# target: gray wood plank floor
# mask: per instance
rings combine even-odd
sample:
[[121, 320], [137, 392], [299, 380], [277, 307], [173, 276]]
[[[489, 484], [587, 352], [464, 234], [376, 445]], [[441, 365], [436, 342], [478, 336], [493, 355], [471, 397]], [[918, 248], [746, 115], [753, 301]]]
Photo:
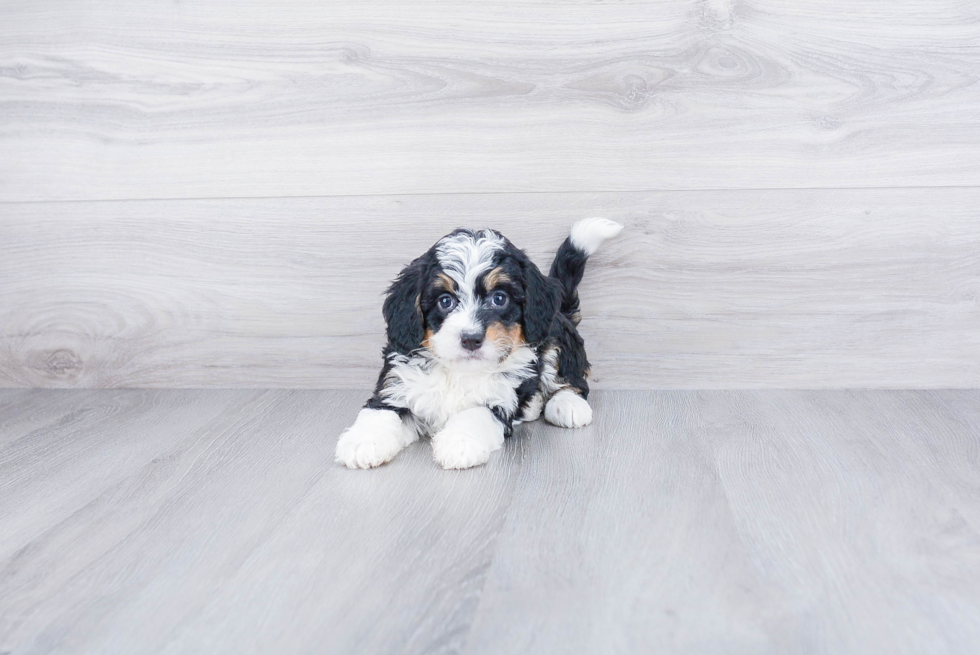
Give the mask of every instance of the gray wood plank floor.
[[421, 442], [378, 471], [346, 471], [331, 462], [336, 435], [353, 418], [364, 394], [357, 391], [68, 391], [0, 391], [0, 652], [7, 653], [631, 653], [977, 653], [980, 641], [980, 391], [611, 391], [595, 393], [596, 424], [571, 432], [536, 423], [524, 426], [486, 466], [462, 473], [441, 471]]

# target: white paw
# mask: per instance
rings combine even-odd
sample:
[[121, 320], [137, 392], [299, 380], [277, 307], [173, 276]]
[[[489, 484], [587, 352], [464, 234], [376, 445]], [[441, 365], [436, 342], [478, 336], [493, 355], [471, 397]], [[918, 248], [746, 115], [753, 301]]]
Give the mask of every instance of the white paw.
[[445, 435], [438, 443], [433, 440], [433, 454], [437, 462], [445, 469], [465, 469], [487, 463], [491, 450], [478, 439], [474, 439], [466, 435]]
[[502, 447], [504, 441], [503, 426], [485, 406], [462, 411], [451, 417], [443, 429], [432, 438], [433, 456], [444, 469], [463, 469], [487, 463], [490, 453]]
[[414, 430], [403, 422], [396, 412], [389, 410], [380, 410], [365, 408], [360, 411], [354, 424], [342, 433], [338, 441], [335, 453], [335, 460], [347, 467], [353, 469], [359, 468], [364, 469], [376, 467], [389, 461], [408, 445], [418, 438]]
[[585, 399], [572, 391], [566, 389], [558, 392], [548, 401], [545, 407], [545, 418], [550, 424], [568, 428], [576, 428], [588, 425], [592, 422], [593, 414], [591, 407]]

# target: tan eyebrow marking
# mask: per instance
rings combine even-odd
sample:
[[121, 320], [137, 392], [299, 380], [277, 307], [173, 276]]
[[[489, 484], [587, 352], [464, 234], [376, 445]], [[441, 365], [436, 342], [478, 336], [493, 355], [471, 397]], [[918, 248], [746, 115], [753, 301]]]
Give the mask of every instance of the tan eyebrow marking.
[[440, 273], [436, 275], [435, 286], [440, 287], [448, 292], [456, 292], [456, 285], [454, 280], [445, 273]]
[[500, 266], [487, 273], [484, 279], [484, 286], [488, 291], [502, 284], [511, 282], [511, 278], [504, 272]]

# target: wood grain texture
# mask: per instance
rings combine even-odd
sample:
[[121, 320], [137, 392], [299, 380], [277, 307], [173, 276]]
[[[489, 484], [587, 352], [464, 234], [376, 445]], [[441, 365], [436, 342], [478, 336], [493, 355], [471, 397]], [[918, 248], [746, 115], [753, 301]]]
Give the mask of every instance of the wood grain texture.
[[528, 454], [465, 652], [880, 653], [970, 653], [980, 647], [980, 486], [980, 427], [961, 411], [978, 400], [977, 392], [692, 392], [599, 394], [596, 426], [572, 433], [544, 427], [526, 441]]
[[888, 189], [679, 192], [600, 194], [497, 194], [376, 197], [6, 204], [0, 220], [0, 387], [369, 387], [375, 382], [384, 330], [380, 309], [383, 291], [403, 265], [426, 250], [439, 236], [458, 226], [499, 228], [545, 268], [574, 219], [603, 214], [627, 226], [591, 260], [582, 286], [583, 326], [597, 388], [881, 387], [938, 388], [980, 386], [980, 189]]
[[100, 391], [95, 402], [80, 403], [78, 411], [101, 420], [39, 430], [0, 451], [0, 647], [10, 653], [101, 652], [287, 652], [430, 653], [457, 649], [472, 615], [521, 463], [517, 449], [500, 456], [496, 465], [468, 473], [442, 473], [426, 448], [414, 448], [375, 475], [364, 476], [332, 464], [336, 435], [355, 418], [363, 392], [292, 392]]
[[922, 0], [855, 3], [842, 0], [796, 3], [767, 0], [669, 0], [629, 3], [530, 3], [494, 2], [332, 3], [298, 0], [267, 5], [231, 1], [152, 3], [41, 0], [0, 6], [0, 200], [103, 199], [540, 191], [605, 191], [671, 189], [939, 186], [980, 184], [980, 11], [972, 0]]
[[73, 419], [47, 424], [0, 444], [0, 650], [16, 655], [51, 653], [450, 653], [609, 653], [974, 654], [980, 646], [980, 391], [746, 391], [596, 392], [596, 424], [575, 431], [526, 424], [484, 468], [450, 473], [435, 466], [427, 443], [413, 445], [391, 464], [371, 472], [348, 471], [331, 462], [337, 433], [355, 416], [363, 391], [0, 391], [0, 407], [66, 407]]

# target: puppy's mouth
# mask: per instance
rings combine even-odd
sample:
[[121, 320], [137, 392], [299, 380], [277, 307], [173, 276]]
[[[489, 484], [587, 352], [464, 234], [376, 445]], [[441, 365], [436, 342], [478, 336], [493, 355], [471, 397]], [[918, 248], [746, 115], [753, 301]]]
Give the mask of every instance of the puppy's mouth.
[[482, 362], [491, 361], [491, 358], [486, 356], [483, 352], [464, 352], [456, 357], [456, 361], [465, 362]]
[[512, 349], [503, 347], [495, 347], [497, 348], [484, 349], [473, 351], [464, 351], [458, 355], [455, 359], [460, 362], [475, 363], [498, 364], [507, 358], [511, 353]]

